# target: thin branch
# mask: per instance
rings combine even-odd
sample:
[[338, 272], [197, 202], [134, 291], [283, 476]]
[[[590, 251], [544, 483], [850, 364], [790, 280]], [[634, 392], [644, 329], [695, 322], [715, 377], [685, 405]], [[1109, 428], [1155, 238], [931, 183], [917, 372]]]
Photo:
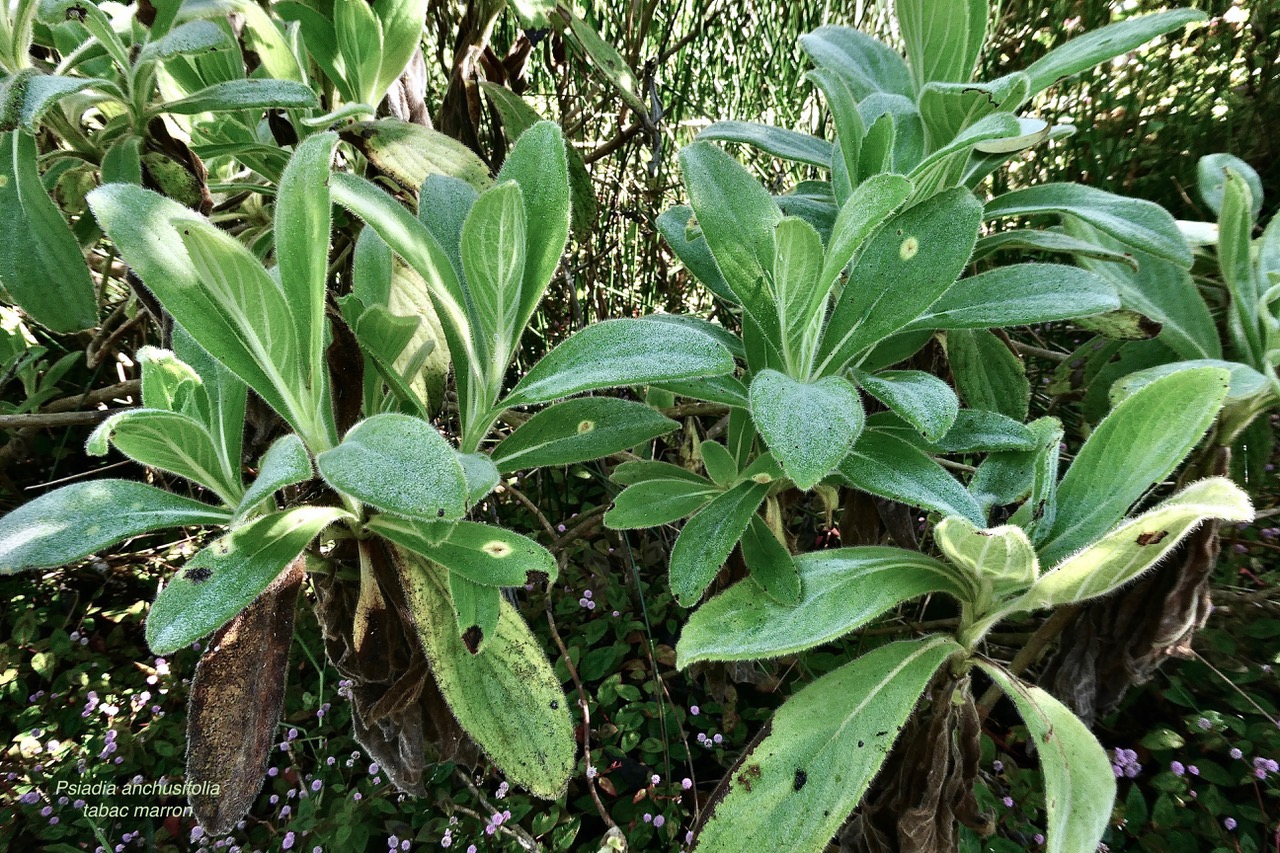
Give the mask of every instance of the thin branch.
[[1022, 355], [1032, 356], [1052, 361], [1056, 363], [1060, 363], [1064, 361], [1069, 357], [1069, 353], [1063, 353], [1027, 344], [1014, 340], [1009, 340], [1009, 345], [1014, 351]]
[[[1080, 610], [1080, 605], [1068, 605], [1058, 609], [1044, 622], [1027, 643], [1017, 654], [1006, 669], [1013, 675], [1019, 675], [1035, 662], [1044, 647], [1059, 635], [1072, 621]], [[994, 707], [1002, 693], [998, 685], [993, 684], [983, 695], [977, 705], [980, 720], [984, 721]]]
[[63, 412], [55, 413], [41, 412], [25, 414], [0, 415], [0, 429], [36, 429], [94, 425], [121, 411], [127, 411], [129, 408]]

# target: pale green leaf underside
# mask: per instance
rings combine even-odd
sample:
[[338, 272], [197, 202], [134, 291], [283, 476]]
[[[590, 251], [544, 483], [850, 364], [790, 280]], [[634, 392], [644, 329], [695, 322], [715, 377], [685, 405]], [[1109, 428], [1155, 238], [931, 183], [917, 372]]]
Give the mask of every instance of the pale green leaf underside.
[[1106, 594], [1128, 582], [1159, 562], [1189, 533], [1205, 520], [1213, 518], [1233, 522], [1248, 522], [1254, 518], [1254, 510], [1247, 495], [1229, 479], [1215, 477], [1196, 482], [1144, 513], [1124, 523], [1046, 573], [1027, 594], [1029, 606], [1046, 607], [1080, 601]]
[[1026, 725], [1039, 757], [1045, 782], [1045, 804], [1048, 817], [1046, 829], [1046, 850], [1052, 853], [1094, 853], [1110, 820], [1116, 791], [1115, 777], [1108, 757], [1098, 741], [1079, 718], [1046, 691], [1013, 678], [1003, 668], [987, 662], [978, 663], [1013, 701]]
[[677, 646], [677, 666], [681, 669], [699, 661], [757, 660], [793, 654], [836, 639], [865, 624], [904, 601], [935, 592], [944, 592], [961, 601], [974, 594], [958, 573], [924, 554], [889, 547], [857, 547], [815, 552], [795, 557], [802, 594], [799, 604], [789, 607], [765, 595], [755, 580], [746, 579], [707, 601], [690, 615]]
[[949, 639], [936, 636], [886, 645], [816, 680], [788, 700], [773, 716], [765, 737], [731, 770], [726, 795], [712, 806], [711, 814], [695, 840], [696, 853], [740, 853], [766, 838], [770, 849], [799, 853], [821, 853], [863, 795], [933, 674], [959, 647]]
[[397, 561], [413, 621], [443, 696], [460, 724], [509, 779], [542, 799], [554, 799], [563, 793], [573, 770], [575, 754], [573, 726], [564, 692], [539, 643], [513, 607], [503, 600], [496, 634], [487, 641], [481, 653], [472, 655], [459, 636], [443, 570], [408, 552], [397, 552]]
[[1182, 371], [1153, 381], [1115, 407], [1087, 439], [1063, 479], [1057, 491], [1057, 514], [1046, 540], [1040, 546], [1040, 558], [1045, 565], [1052, 565], [1097, 538], [1118, 521], [1152, 484], [1157, 483], [1173, 471], [1200, 440], [1216, 416], [1229, 386], [1229, 373], [1215, 368], [1199, 368]]
[[112, 416], [97, 427], [87, 441], [87, 452], [93, 455], [105, 455], [108, 441], [124, 454], [137, 462], [181, 476], [212, 490], [228, 505], [236, 505], [244, 489], [238, 478], [227, 471], [231, 464], [224, 462], [207, 429], [193, 417], [159, 409], [136, 409]]

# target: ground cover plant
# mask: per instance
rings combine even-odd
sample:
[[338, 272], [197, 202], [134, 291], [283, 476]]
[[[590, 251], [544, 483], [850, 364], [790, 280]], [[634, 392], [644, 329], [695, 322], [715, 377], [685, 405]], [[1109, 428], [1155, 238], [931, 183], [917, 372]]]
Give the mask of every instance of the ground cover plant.
[[[1228, 153], [1187, 162], [1211, 222], [1178, 221], [1157, 204], [1083, 181], [1029, 181], [1077, 131], [1042, 111], [1073, 76], [1194, 41], [1207, 16], [1191, 8], [1132, 15], [1068, 39], [991, 81], [1002, 11], [975, 0], [873, 7], [856, 28], [800, 5], [768, 24], [760, 9], [638, 6], [621, 15], [560, 3], [74, 3], [46, 0], [6, 8], [0, 33], [4, 143], [0, 204], [17, 237], [0, 254], [6, 387], [0, 459], [35, 463], [0, 483], [13, 496], [0, 523], [0, 583], [9, 594], [0, 699], [17, 724], [0, 776], [12, 812], [0, 840], [49, 849], [747, 849], [766, 836], [786, 850], [1264, 850], [1276, 840], [1275, 548], [1273, 471], [1280, 263], [1262, 175]], [[786, 78], [811, 84], [816, 97], [721, 121], [688, 68], [722, 15], [780, 38]], [[664, 60], [677, 62], [683, 91], [663, 89]], [[625, 243], [638, 286], [613, 273]], [[654, 251], [669, 280], [652, 284]]]

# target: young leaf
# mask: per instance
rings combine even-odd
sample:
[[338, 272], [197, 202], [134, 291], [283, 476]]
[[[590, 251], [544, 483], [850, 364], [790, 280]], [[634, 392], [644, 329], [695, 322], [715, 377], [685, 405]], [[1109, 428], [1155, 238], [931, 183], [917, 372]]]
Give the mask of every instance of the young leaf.
[[907, 328], [955, 329], [960, 328], [980, 329], [1034, 324], [1086, 316], [1117, 310], [1122, 306], [1114, 287], [1101, 277], [1078, 267], [1044, 263], [1027, 263], [1002, 267], [958, 280], [922, 315], [912, 322]]
[[1050, 853], [1094, 853], [1110, 820], [1116, 792], [1116, 781], [1107, 754], [1082, 721], [1046, 691], [1021, 681], [996, 664], [979, 660], [979, 665], [1013, 701], [1035, 744], [1044, 778], [1047, 817], [1046, 850]]
[[773, 269], [774, 249], [774, 230], [783, 215], [767, 191], [747, 170], [719, 148], [707, 142], [696, 142], [680, 150], [679, 157], [691, 204], [704, 237], [726, 282], [743, 306], [776, 345], [776, 325], [773, 306], [766, 287], [767, 273]]
[[753, 580], [771, 599], [784, 605], [794, 607], [800, 603], [802, 588], [794, 557], [783, 543], [779, 541], [763, 518], [758, 515], [753, 515], [740, 543], [742, 555]]
[[711, 438], [700, 443], [699, 450], [703, 466], [707, 476], [717, 485], [723, 488], [728, 488], [738, 479], [739, 471], [737, 461], [725, 446]]
[[971, 495], [937, 462], [905, 440], [884, 432], [868, 430], [861, 438], [853, 450], [839, 465], [839, 473], [851, 485], [869, 493], [940, 512], [944, 515], [959, 515], [979, 524], [985, 523], [983, 513]]
[[109, 442], [131, 459], [146, 465], [176, 474], [212, 490], [227, 505], [236, 506], [244, 490], [237, 474], [230, 473], [240, 462], [223, 461], [206, 428], [193, 417], [159, 409], [139, 408], [113, 415], [97, 427], [87, 440], [86, 451], [92, 456], [106, 455]]
[[168, 654], [201, 639], [221, 627], [248, 606], [302, 551], [326, 526], [340, 519], [354, 519], [351, 515], [337, 508], [304, 506], [266, 516], [228, 533], [197, 553], [161, 590], [146, 619], [146, 639], [154, 655]]
[[902, 57], [879, 40], [852, 28], [840, 26], [823, 26], [812, 32], [801, 36], [799, 40], [801, 46], [817, 67], [829, 69], [844, 78], [854, 90], [857, 100], [861, 101], [878, 92], [888, 92], [914, 100], [916, 93], [911, 71]]
[[1264, 286], [1259, 279], [1252, 248], [1252, 234], [1255, 224], [1252, 214], [1251, 190], [1244, 177], [1228, 168], [1219, 222], [1218, 258], [1222, 276], [1230, 296], [1228, 330], [1237, 348], [1250, 363], [1257, 365], [1265, 364], [1263, 334], [1259, 321], [1259, 309], [1267, 310], [1261, 299]]
[[0, 136], [0, 217], [5, 223], [5, 237], [0, 243], [0, 282], [12, 300], [19, 304], [35, 321], [57, 332], [70, 332], [95, 325], [97, 307], [92, 282], [79, 245], [58, 208], [44, 191], [37, 168], [37, 152], [34, 137], [26, 132], [16, 130]]
[[948, 638], [934, 636], [886, 645], [814, 681], [786, 701], [773, 716], [764, 735], [730, 772], [722, 799], [709, 806], [707, 821], [697, 831], [694, 849], [699, 853], [740, 853], [746, 839], [769, 839], [772, 848], [800, 853], [821, 853], [862, 797], [932, 676], [960, 646]]
[[903, 176], [891, 174], [875, 175], [860, 184], [841, 207], [833, 227], [821, 276], [816, 286], [825, 295], [863, 243], [912, 193], [913, 185]]
[[1163, 208], [1151, 202], [1120, 196], [1092, 187], [1070, 183], [1048, 183], [1009, 192], [990, 201], [986, 206], [984, 217], [987, 221], [1003, 217], [1057, 214], [1077, 217], [1124, 244], [1189, 269], [1192, 261], [1191, 251], [1171, 215]]
[[758, 660], [793, 654], [836, 639], [877, 618], [900, 603], [931, 593], [945, 592], [961, 602], [976, 598], [976, 583], [933, 558], [917, 552], [887, 547], [856, 547], [813, 552], [794, 557], [803, 597], [792, 606], [764, 596], [755, 580], [743, 580], [704, 603], [690, 615], [677, 644], [677, 667], [681, 669], [700, 661]]
[[941, 2], [926, 2], [922, 0], [897, 0], [895, 8], [915, 83], [918, 88], [931, 81], [969, 83], [986, 36], [988, 9], [987, 0], [945, 0]]
[[472, 206], [461, 233], [461, 255], [477, 348], [489, 361], [486, 371], [495, 396], [523, 328], [519, 328], [522, 277], [525, 271], [526, 225], [522, 193], [518, 184], [508, 181], [494, 186], [482, 193]]
[[401, 546], [421, 555], [476, 584], [497, 587], [515, 587], [534, 582], [536, 575], [545, 575], [547, 579], [554, 580], [558, 573], [555, 558], [544, 548], [532, 540], [512, 531], [486, 524], [464, 521], [456, 522], [441, 541], [433, 543], [420, 533], [413, 523], [380, 514], [369, 521], [367, 528], [381, 534]]
[[769, 484], [746, 480], [713, 500], [685, 524], [672, 550], [669, 570], [671, 587], [678, 603], [684, 607], [692, 607], [703, 594], [730, 555], [751, 519], [769, 491]]
[[1022, 528], [1011, 524], [983, 530], [963, 517], [949, 516], [934, 528], [934, 539], [939, 548], [953, 564], [962, 568], [986, 590], [995, 589], [996, 594], [1026, 588], [1040, 576], [1040, 567], [1033, 545]]
[[428, 6], [428, 0], [375, 0], [372, 6], [381, 32], [381, 46], [374, 95], [375, 99], [381, 99], [389, 87], [403, 72], [421, 43], [424, 23]]
[[[275, 249], [280, 281], [286, 300], [292, 309], [300, 349], [311, 376], [321, 376], [326, 372], [325, 349], [328, 337], [324, 311], [329, 262], [330, 234], [332, 224], [329, 179], [337, 134], [321, 133], [309, 137], [297, 147], [282, 176], [277, 194], [274, 221]], [[315, 405], [325, 405], [317, 397]]]
[[458, 519], [466, 512], [467, 485], [458, 455], [432, 425], [419, 419], [399, 414], [380, 414], [362, 421], [349, 431], [339, 446], [318, 455], [316, 461], [321, 476], [334, 487], [382, 510], [411, 518], [434, 521], [438, 518]]
[[554, 122], [540, 121], [520, 136], [508, 154], [497, 177], [497, 183], [514, 180], [521, 188], [526, 224], [525, 266], [520, 292], [520, 308], [515, 328], [521, 331], [528, 324], [559, 263], [567, 241], [570, 222], [569, 182], [565, 143], [560, 127]]
[[[93, 190], [87, 198], [97, 219], [131, 267], [198, 345], [250, 385], [274, 409], [284, 415], [297, 407], [291, 400], [296, 382], [285, 382], [276, 364], [288, 362], [290, 377], [298, 368], [296, 333], [289, 307], [279, 287], [245, 248], [212, 226], [203, 217], [154, 192], [133, 185], [115, 184]], [[193, 257], [188, 242], [199, 251], [199, 264]], [[299, 420], [309, 420], [314, 411]]]
[[461, 574], [450, 571], [448, 577], [450, 598], [455, 615], [459, 636], [472, 654], [478, 654], [486, 648], [487, 640], [496, 635], [501, 614], [501, 590], [497, 587], [481, 585], [470, 580]]
[[319, 102], [316, 94], [310, 86], [296, 81], [263, 79], [230, 80], [213, 84], [186, 97], [162, 104], [156, 111], [181, 115], [193, 115], [205, 112], [215, 113], [239, 110], [257, 110], [274, 108], [289, 109], [305, 109], [317, 107]]
[[1217, 217], [1221, 216], [1229, 169], [1241, 178], [1248, 187], [1251, 204], [1249, 205], [1250, 217], [1255, 222], [1261, 212], [1264, 190], [1260, 177], [1255, 170], [1244, 161], [1232, 155], [1223, 153], [1216, 153], [1203, 156], [1197, 161], [1197, 183], [1200, 196]]
[[172, 333], [172, 344], [174, 356], [194, 370], [201, 380], [205, 397], [208, 402], [208, 412], [205, 422], [223, 460], [231, 463], [235, 477], [239, 477], [248, 390], [243, 380], [200, 346], [180, 324], [175, 323]]
[[681, 479], [657, 478], [641, 482], [624, 489], [615, 499], [603, 520], [609, 529], [636, 529], [653, 527], [679, 520], [701, 509], [722, 492], [712, 484], [704, 480], [699, 483]]
[[856, 380], [867, 392], [909, 423], [929, 442], [936, 442], [948, 433], [959, 414], [959, 402], [954, 391], [943, 380], [921, 371], [883, 371], [878, 374], [857, 374]]
[[1248, 496], [1227, 478], [1215, 477], [1196, 482], [1144, 513], [1124, 523], [1060, 563], [1042, 577], [1026, 595], [1027, 607], [1047, 607], [1087, 600], [1113, 591], [1152, 567], [1176, 547], [1181, 540], [1204, 520], [1212, 518], [1235, 522], [1253, 521], [1254, 512]]
[[1022, 361], [999, 337], [986, 330], [951, 330], [945, 335], [948, 359], [958, 392], [971, 408], [997, 412], [1019, 421], [1026, 420], [1030, 399], [1030, 384]]
[[295, 434], [288, 434], [274, 441], [260, 460], [258, 477], [245, 492], [236, 510], [237, 517], [241, 518], [280, 489], [308, 481], [315, 476], [310, 457], [300, 438]]
[[1136, 16], [1087, 33], [1056, 47], [1025, 69], [1025, 73], [1031, 78], [1030, 97], [1067, 78], [1134, 49], [1164, 33], [1207, 18], [1204, 12], [1194, 9], [1178, 9], [1168, 11]]
[[607, 320], [582, 329], [560, 344], [532, 367], [502, 404], [506, 407], [547, 402], [591, 390], [728, 374], [736, 368], [732, 355], [714, 338], [688, 326], [634, 319]]
[[502, 599], [496, 634], [486, 639], [483, 653], [473, 654], [458, 634], [443, 571], [423, 558], [395, 549], [394, 553], [410, 612], [438, 685], [456, 719], [508, 779], [541, 798], [554, 799], [563, 793], [573, 771], [575, 746], [567, 699], [539, 643], [513, 607]]
[[180, 55], [208, 53], [231, 48], [231, 38], [229, 34], [211, 21], [195, 20], [178, 25], [162, 37], [149, 42], [139, 51], [136, 61], [138, 65]]
[[504, 473], [530, 468], [571, 464], [605, 457], [646, 442], [677, 429], [680, 425], [643, 404], [611, 397], [586, 397], [565, 401], [538, 412], [492, 450], [492, 462]]
[[787, 217], [779, 222], [775, 230], [775, 253], [772, 271], [772, 288], [778, 319], [785, 362], [791, 375], [807, 376], [820, 337], [827, 293], [815, 284], [820, 279], [824, 261], [824, 251], [819, 233], [802, 219]]
[[60, 567], [133, 536], [169, 527], [226, 524], [232, 516], [228, 510], [188, 499], [138, 482], [106, 479], [71, 484], [43, 495], [19, 507], [0, 519], [0, 575], [28, 569]]
[[842, 377], [830, 376], [812, 383], [801, 383], [777, 371], [765, 370], [756, 374], [750, 388], [751, 415], [766, 443], [787, 474], [801, 490], [808, 490], [831, 472], [848, 453], [862, 431], [865, 418], [860, 398], [855, 387]]
[[1115, 407], [1086, 440], [1057, 490], [1057, 514], [1047, 539], [1040, 546], [1041, 561], [1050, 566], [1097, 538], [1117, 522], [1151, 485], [1159, 482], [1176, 468], [1202, 437], [1215, 418], [1229, 388], [1229, 373], [1218, 368], [1199, 368], [1178, 372], [1154, 381]]
[[967, 189], [955, 188], [931, 198], [892, 217], [862, 251], [829, 322], [820, 353], [819, 374], [832, 374], [847, 365], [859, 352], [898, 331], [932, 304], [955, 280], [967, 262], [976, 241], [982, 213], [981, 205]]
[[735, 121], [716, 121], [700, 132], [697, 139], [707, 141], [721, 141], [747, 144], [775, 157], [825, 169], [830, 167], [833, 147], [827, 140], [807, 134], [753, 122]]

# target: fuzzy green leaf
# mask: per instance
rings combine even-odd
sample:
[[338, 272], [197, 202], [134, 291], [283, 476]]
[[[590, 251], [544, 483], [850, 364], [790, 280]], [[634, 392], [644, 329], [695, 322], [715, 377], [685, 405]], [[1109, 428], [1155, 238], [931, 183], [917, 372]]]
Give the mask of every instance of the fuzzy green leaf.
[[685, 524], [671, 552], [669, 575], [672, 590], [680, 606], [691, 607], [696, 604], [730, 555], [769, 490], [769, 484], [746, 480], [713, 500]]
[[863, 350], [898, 331], [928, 308], [956, 279], [967, 262], [976, 241], [981, 217], [981, 206], [969, 191], [959, 188], [939, 194], [892, 217], [867, 244], [853, 266], [849, 282], [831, 316], [820, 353], [819, 374], [838, 371]]
[[1196, 482], [1151, 509], [1113, 529], [1101, 538], [1064, 560], [1044, 575], [1026, 596], [1028, 607], [1048, 607], [1077, 602], [1104, 595], [1118, 588], [1152, 567], [1176, 547], [1181, 540], [1204, 520], [1213, 518], [1233, 522], [1253, 521], [1254, 511], [1247, 495], [1227, 478], [1215, 477]]
[[774, 714], [764, 734], [730, 772], [724, 797], [709, 806], [710, 815], [695, 837], [695, 853], [738, 853], [761, 839], [769, 839], [770, 848], [798, 853], [821, 853], [860, 800], [885, 759], [933, 674], [960, 648], [950, 639], [935, 636], [886, 645], [814, 681], [790, 698]]
[[444, 538], [438, 539], [415, 522], [379, 514], [368, 522], [367, 527], [403, 547], [422, 555], [477, 584], [498, 587], [523, 586], [534, 581], [536, 575], [544, 575], [551, 581], [559, 575], [555, 558], [544, 548], [525, 536], [491, 525], [460, 520], [452, 525]]
[[193, 417], [158, 409], [134, 409], [111, 416], [97, 427], [88, 439], [87, 452], [92, 455], [106, 455], [109, 442], [130, 458], [142, 464], [173, 473], [211, 489], [228, 505], [236, 506], [244, 490], [236, 471], [239, 461], [223, 460], [207, 429]]
[[401, 414], [380, 414], [362, 421], [350, 430], [339, 446], [316, 456], [319, 472], [330, 485], [382, 510], [411, 518], [434, 521], [438, 518], [458, 519], [466, 512], [468, 492], [464, 473], [456, 452], [430, 423]]
[[506, 473], [518, 470], [555, 465], [566, 465], [605, 457], [651, 440], [678, 428], [678, 424], [644, 404], [610, 397], [585, 397], [565, 401], [538, 412], [494, 448], [491, 458], [500, 471]]
[[351, 515], [337, 508], [306, 506], [271, 514], [230, 532], [196, 554], [163, 588], [149, 611], [146, 622], [146, 639], [154, 655], [168, 654], [192, 643], [220, 628], [251, 603], [302, 551], [323, 528], [342, 518], [351, 519]]
[[931, 593], [944, 592], [962, 602], [976, 595], [976, 584], [943, 563], [921, 553], [886, 547], [855, 547], [814, 552], [794, 557], [803, 597], [794, 605], [783, 604], [764, 594], [754, 579], [741, 581], [703, 604], [689, 616], [677, 646], [677, 665], [680, 670], [698, 661], [758, 660], [788, 655], [834, 640], [866, 624], [901, 603]]
[[861, 438], [853, 450], [839, 465], [839, 473], [851, 485], [864, 491], [911, 505], [938, 511], [945, 515], [960, 515], [977, 523], [984, 523], [984, 517], [980, 508], [964, 487], [939, 464], [907, 441], [884, 432], [868, 430]]
[[280, 489], [308, 481], [315, 476], [310, 457], [300, 438], [295, 434], [288, 434], [274, 441], [260, 460], [258, 477], [245, 492], [235, 512], [240, 518]]
[[0, 241], [0, 286], [37, 322], [57, 332], [71, 332], [95, 325], [97, 309], [93, 283], [79, 245], [62, 214], [44, 190], [37, 167], [37, 152], [34, 137], [22, 130], [0, 135], [0, 216], [6, 225], [4, 239]]
[[106, 479], [72, 484], [43, 495], [19, 507], [0, 519], [0, 575], [28, 569], [59, 567], [110, 546], [126, 538], [169, 527], [226, 524], [232, 516], [228, 510], [188, 499], [138, 482]]
[[1154, 381], [1115, 407], [1086, 440], [1057, 489], [1057, 515], [1040, 552], [1042, 561], [1050, 566], [1100, 536], [1119, 520], [1150, 486], [1161, 481], [1173, 471], [1200, 441], [1218, 413], [1229, 387], [1229, 372], [1215, 368], [1199, 368], [1178, 372]]
[[506, 407], [551, 401], [591, 390], [729, 374], [736, 368], [733, 357], [721, 344], [709, 335], [687, 326], [636, 319], [618, 319], [594, 324], [576, 333], [556, 347], [531, 368], [503, 403]]
[[704, 479], [701, 483], [678, 479], [657, 478], [641, 482], [624, 489], [617, 497], [603, 519], [606, 526], [612, 529], [636, 529], [653, 527], [679, 520], [699, 510], [722, 492]]
[[443, 570], [423, 558], [397, 549], [396, 560], [413, 621], [439, 687], [457, 721], [512, 783], [522, 786], [539, 798], [554, 799], [563, 794], [574, 768], [575, 749], [572, 720], [562, 688], [539, 643], [514, 608], [502, 600], [496, 634], [486, 640], [482, 653], [473, 654], [459, 635]]
[[927, 441], [934, 442], [946, 435], [956, 420], [959, 410], [959, 402], [954, 391], [943, 380], [921, 371], [883, 371], [877, 374], [860, 374], [856, 376], [858, 383], [870, 394], [913, 426]]
[[1163, 208], [1152, 202], [1120, 196], [1092, 187], [1070, 183], [1048, 183], [1010, 192], [996, 198], [986, 205], [985, 220], [1014, 216], [1053, 214], [1076, 216], [1124, 244], [1189, 269], [1192, 261], [1191, 251], [1171, 215]]
[[698, 134], [698, 140], [732, 142], [746, 144], [778, 158], [806, 164], [826, 169], [830, 167], [833, 149], [831, 143], [812, 135], [753, 122], [735, 121], [716, 121]]
[[780, 542], [765, 520], [760, 515], [753, 515], [740, 543], [741, 553], [753, 580], [771, 599], [784, 605], [794, 607], [800, 603], [802, 594], [801, 581], [793, 556], [784, 544]]
[[801, 383], [777, 371], [765, 370], [756, 374], [750, 388], [751, 415], [766, 443], [787, 474], [801, 490], [808, 490], [831, 472], [847, 454], [862, 431], [865, 416], [857, 389], [845, 379], [833, 376], [811, 383]]
[[1116, 793], [1116, 780], [1107, 754], [1082, 721], [1048, 692], [1017, 679], [1000, 666], [980, 660], [979, 664], [1013, 701], [1035, 744], [1044, 778], [1047, 817], [1046, 850], [1050, 853], [1094, 853], [1110, 821]]
[[1075, 318], [1117, 310], [1122, 306], [1114, 287], [1101, 277], [1077, 267], [1043, 263], [1029, 263], [1001, 267], [957, 281], [922, 315], [912, 322], [907, 328], [978, 329], [1026, 325]]

